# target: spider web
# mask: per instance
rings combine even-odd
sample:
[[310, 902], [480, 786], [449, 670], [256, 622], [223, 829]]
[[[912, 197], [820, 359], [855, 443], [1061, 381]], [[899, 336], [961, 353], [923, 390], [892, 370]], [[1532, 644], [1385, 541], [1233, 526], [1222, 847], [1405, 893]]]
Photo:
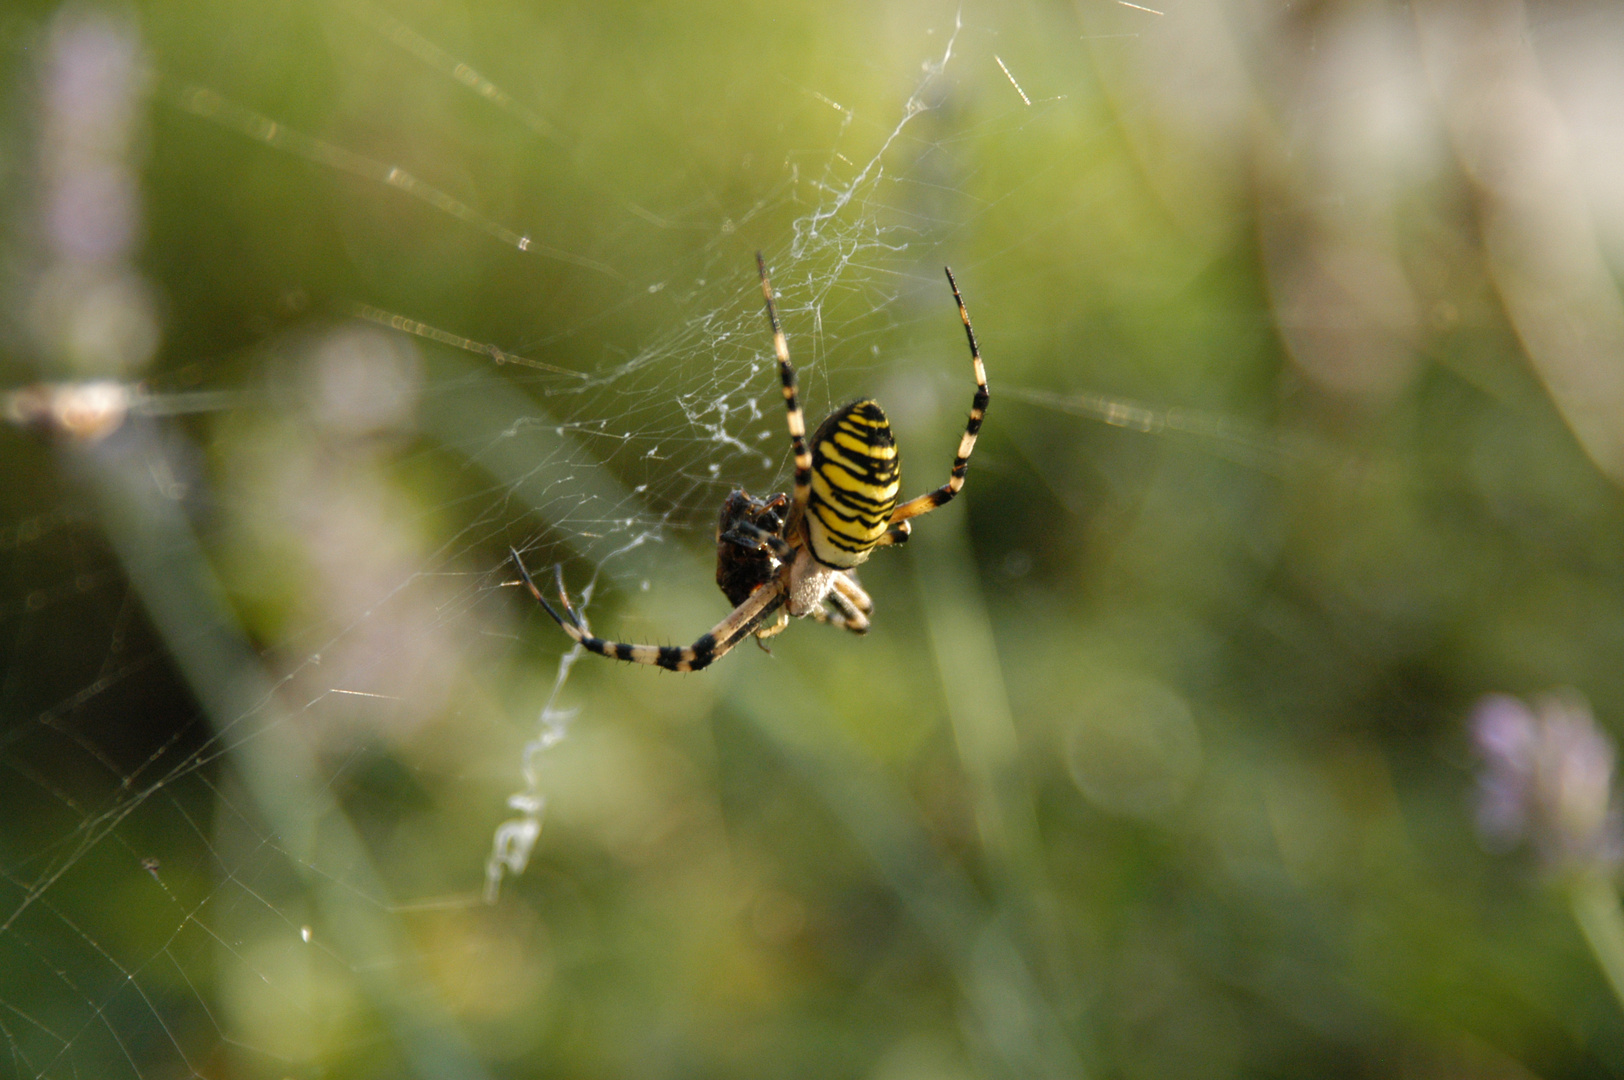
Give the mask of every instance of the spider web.
[[[1287, 1075], [1298, 1060], [1460, 1073], [1520, 1074], [1489, 1047], [1521, 1040], [1540, 1074], [1600, 1072], [1620, 1040], [1544, 927], [1475, 895], [1447, 736], [1380, 733], [1482, 691], [1485, 670], [1533, 685], [1557, 669], [1615, 699], [1613, 590], [1624, 320], [1611, 265], [1620, 250], [1618, 14], [1581, 5], [1140, 4], [634, 7], [579, 12], [430, 2], [254, 5], [211, 0], [139, 9], [26, 4], [0, 18], [4, 281], [0, 306], [0, 1076], [991, 1075]], [[941, 264], [952, 263], [986, 348], [993, 402], [966, 496], [862, 572], [881, 610], [864, 642], [808, 625], [692, 678], [581, 658], [514, 582], [510, 547], [547, 583], [553, 568], [603, 635], [684, 644], [723, 615], [708, 548], [722, 496], [787, 487], [788, 445], [753, 253], [770, 266], [810, 422], [859, 394], [885, 402], [904, 452], [906, 495], [941, 482], [973, 388]], [[1482, 943], [1516, 939], [1526, 959], [1485, 975]]]
[[[647, 259], [613, 262], [592, 233], [488, 202], [453, 147], [492, 140], [567, 157], [568, 127], [465, 59], [458, 44], [378, 8], [336, 14], [320, 31], [359, 42], [348, 80], [311, 91], [318, 105], [352, 93], [378, 65], [441, 112], [411, 129], [430, 148], [408, 165], [369, 131], [379, 102], [345, 103], [342, 123], [301, 123], [301, 100], [246, 100], [209, 56], [149, 56], [134, 24], [70, 11], [40, 33], [59, 53], [86, 39], [122, 55], [129, 160], [154, 125], [152, 173], [187, 172], [224, 146], [248, 162], [201, 178], [196, 207], [152, 206], [152, 230], [166, 238], [242, 196], [262, 221], [279, 205], [249, 179], [255, 169], [334, 188], [340, 239], [361, 271], [337, 281], [294, 268], [284, 293], [254, 312], [256, 339], [225, 348], [186, 318], [197, 284], [171, 265], [147, 269], [134, 239], [118, 257], [121, 313], [169, 340], [153, 370], [137, 355], [113, 370], [129, 416], [105, 434], [41, 420], [56, 441], [10, 447], [21, 463], [0, 524], [8, 622], [0, 899], [0, 1067], [19, 1077], [293, 1075], [491, 1075], [475, 1040], [545, 984], [556, 964], [532, 915], [501, 901], [536, 849], [548, 798], [592, 783], [548, 765], [583, 701], [593, 718], [636, 712], [638, 693], [578, 680], [568, 643], [512, 589], [507, 546], [521, 550], [541, 581], [556, 564], [585, 611], [618, 639], [664, 641], [708, 627], [719, 614], [705, 554], [717, 505], [737, 485], [759, 495], [786, 487], [788, 442], [751, 252], [760, 247], [771, 270], [810, 422], [859, 392], [886, 400], [901, 430], [935, 432], [939, 448], [913, 454], [906, 495], [940, 483], [971, 387], [959, 325], [939, 265], [954, 261], [974, 314], [979, 267], [958, 261], [975, 225], [1028, 183], [965, 155], [987, 129], [1016, 145], [1038, 141], [1076, 87], [1028, 85], [985, 14], [932, 7], [868, 61], [896, 69], [889, 97], [850, 105], [836, 89], [776, 73], [751, 98], [758, 118], [783, 101], [813, 121], [780, 157], [750, 163], [744, 198], [711, 179], [647, 180], [606, 196], [566, 168], [546, 178], [562, 205]], [[446, 255], [474, 281], [426, 289], [403, 269]], [[1027, 977], [991, 936], [975, 960], [1011, 986]], [[36, 280], [51, 258], [22, 230], [19, 280]], [[35, 333], [36, 379], [87, 374], [60, 366]], [[1046, 1033], [1033, 1044], [1051, 1068], [1069, 1058]], [[156, 276], [173, 294], [170, 318], [143, 284]], [[704, 687], [663, 683], [658, 693], [703, 700]]]

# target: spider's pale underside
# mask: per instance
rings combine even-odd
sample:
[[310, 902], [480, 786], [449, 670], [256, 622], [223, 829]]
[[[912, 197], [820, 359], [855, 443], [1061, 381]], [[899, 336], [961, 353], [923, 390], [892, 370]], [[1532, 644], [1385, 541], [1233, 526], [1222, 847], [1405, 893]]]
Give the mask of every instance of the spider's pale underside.
[[910, 537], [911, 519], [943, 506], [960, 491], [989, 400], [988, 384], [971, 321], [950, 269], [946, 272], [967, 335], [976, 385], [971, 412], [945, 485], [897, 506], [901, 463], [888, 419], [878, 402], [863, 398], [828, 415], [808, 442], [786, 341], [779, 324], [764, 261], [756, 255], [781, 380], [794, 463], [794, 495], [775, 494], [763, 500], [736, 489], [724, 502], [717, 528], [717, 584], [736, 608], [722, 621], [688, 647], [619, 643], [595, 637], [569, 600], [558, 570], [560, 613], [542, 596], [515, 549], [510, 553], [528, 591], [569, 636], [587, 650], [609, 658], [681, 671], [702, 670], [752, 634], [762, 642], [783, 630], [791, 617], [810, 617], [860, 634], [867, 632], [875, 605], [856, 579], [856, 569], [878, 547], [903, 543]]

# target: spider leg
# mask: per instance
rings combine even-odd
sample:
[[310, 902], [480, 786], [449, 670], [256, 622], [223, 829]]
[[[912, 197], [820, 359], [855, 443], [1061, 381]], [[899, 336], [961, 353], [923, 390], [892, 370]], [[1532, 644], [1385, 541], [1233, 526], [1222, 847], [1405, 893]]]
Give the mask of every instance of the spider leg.
[[804, 415], [798, 400], [796, 376], [788, 355], [787, 343], [776, 314], [773, 294], [762, 255], [758, 252], [756, 256], [767, 313], [774, 337], [774, 345], [787, 412], [787, 422], [794, 462], [794, 496], [791, 519], [796, 519], [804, 512], [810, 496], [811, 484], [812, 456], [806, 445]]
[[789, 543], [781, 537], [748, 522], [737, 522], [731, 531], [720, 535], [719, 539], [731, 542], [747, 550], [756, 551], [768, 551], [782, 562], [789, 562], [793, 557], [793, 549]]
[[963, 487], [969, 458], [974, 448], [990, 397], [985, 371], [968, 312], [949, 268], [947, 274], [966, 331], [977, 387], [967, 425], [958, 448], [947, 483], [934, 491], [910, 500], [894, 509], [889, 520], [894, 527], [881, 539], [880, 544], [897, 544], [906, 541], [908, 533], [904, 528], [899, 534], [896, 526], [905, 524], [907, 520], [938, 508], [954, 498]]
[[558, 569], [560, 602], [564, 615], [552, 607], [536, 586], [517, 551], [510, 548], [510, 554], [528, 591], [569, 636], [587, 650], [612, 659], [660, 667], [675, 671], [697, 671], [706, 667], [754, 632], [761, 622], [779, 609], [785, 601], [782, 585], [776, 581], [757, 590], [722, 621], [688, 647], [660, 646], [612, 642], [592, 635], [578, 612], [573, 608], [563, 587], [561, 567]]
[[858, 582], [854, 571], [847, 571], [835, 576], [833, 580], [835, 590], [843, 595], [863, 614], [871, 614], [874, 610], [874, 602]]
[[873, 610], [872, 600], [863, 590], [843, 574], [836, 574], [833, 579], [834, 586], [826, 598], [835, 610], [821, 607], [810, 613], [816, 621], [835, 626], [859, 635], [866, 634], [871, 624], [867, 614]]
[[759, 626], [754, 631], [754, 635], [760, 648], [769, 655], [773, 655], [769, 646], [766, 644], [767, 640], [775, 636], [786, 628], [789, 622], [788, 612], [780, 606], [775, 620], [769, 624]]

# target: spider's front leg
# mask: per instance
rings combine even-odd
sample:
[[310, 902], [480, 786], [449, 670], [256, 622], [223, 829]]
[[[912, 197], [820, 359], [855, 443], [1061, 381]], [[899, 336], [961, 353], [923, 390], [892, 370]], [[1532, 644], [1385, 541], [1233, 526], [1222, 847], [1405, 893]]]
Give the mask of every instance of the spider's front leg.
[[720, 623], [689, 646], [679, 647], [611, 642], [593, 635], [584, 620], [571, 604], [564, 586], [561, 567], [555, 568], [562, 614], [551, 605], [537, 588], [516, 549], [510, 549], [510, 554], [525, 586], [533, 597], [573, 640], [589, 651], [613, 659], [659, 667], [675, 671], [698, 671], [708, 666], [756, 631], [763, 621], [778, 611], [785, 601], [782, 587], [776, 582], [769, 587], [757, 589]]
[[788, 563], [794, 556], [794, 549], [781, 535], [747, 522], [737, 522], [730, 531], [722, 533], [718, 536], [719, 541], [726, 541], [752, 552], [764, 552], [770, 554], [782, 563]]
[[835, 574], [827, 600], [833, 609], [819, 608], [812, 613], [815, 620], [847, 630], [855, 634], [862, 635], [868, 632], [871, 624], [868, 616], [874, 611], [873, 599], [860, 587], [852, 571]]
[[[748, 597], [748, 591], [735, 597], [741, 583], [747, 582], [749, 592], [774, 584], [794, 557], [794, 549], [782, 536], [747, 522], [740, 522], [730, 531], [719, 536], [719, 548], [725, 544], [734, 545], [749, 553], [746, 557], [730, 559], [719, 555], [718, 581], [722, 582], [725, 567], [735, 563], [748, 568], [743, 570], [732, 565], [733, 580], [722, 584], [724, 593], [737, 602], [743, 602]], [[754, 631], [759, 647], [770, 654], [766, 640], [782, 632], [789, 625], [788, 611], [780, 608], [776, 620], [769, 624], [761, 626]]]
[[770, 584], [778, 577], [781, 565], [792, 557], [793, 552], [782, 536], [789, 497], [779, 493], [764, 500], [757, 500], [741, 489], [731, 492], [723, 502], [716, 529], [717, 555], [716, 582], [731, 604], [738, 605], [744, 602], [757, 590]]

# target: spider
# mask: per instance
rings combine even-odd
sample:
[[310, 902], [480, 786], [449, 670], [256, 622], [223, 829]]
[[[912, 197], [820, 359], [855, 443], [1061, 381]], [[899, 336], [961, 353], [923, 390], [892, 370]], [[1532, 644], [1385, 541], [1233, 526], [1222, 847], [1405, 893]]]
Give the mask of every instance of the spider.
[[757, 263], [781, 381], [794, 464], [793, 497], [780, 493], [758, 500], [740, 488], [725, 499], [717, 526], [717, 584], [735, 607], [727, 617], [688, 647], [617, 643], [593, 635], [565, 592], [561, 567], [556, 569], [561, 614], [537, 588], [516, 549], [509, 552], [526, 588], [547, 613], [584, 649], [609, 658], [679, 671], [702, 670], [753, 634], [761, 643], [783, 630], [791, 617], [809, 617], [861, 634], [868, 631], [874, 603], [857, 581], [856, 570], [876, 548], [904, 543], [910, 535], [912, 519], [946, 505], [963, 487], [966, 471], [989, 401], [989, 389], [970, 318], [950, 269], [946, 271], [968, 340], [976, 386], [971, 412], [945, 485], [897, 506], [901, 463], [888, 419], [878, 402], [866, 398], [837, 409], [819, 425], [808, 448], [796, 381], [763, 258], [758, 252]]

